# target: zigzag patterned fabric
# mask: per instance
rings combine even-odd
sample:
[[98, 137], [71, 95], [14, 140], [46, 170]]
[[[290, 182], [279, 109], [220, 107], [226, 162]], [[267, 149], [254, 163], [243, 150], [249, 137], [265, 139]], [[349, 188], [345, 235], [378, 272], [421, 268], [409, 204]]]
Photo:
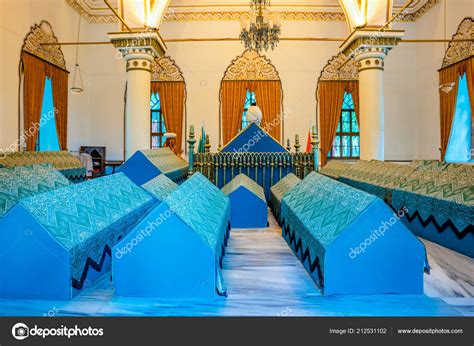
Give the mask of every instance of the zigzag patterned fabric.
[[73, 280], [81, 282], [84, 273], [87, 269], [86, 263], [89, 258], [98, 265], [106, 247], [112, 248], [120, 238], [127, 234], [131, 228], [154, 204], [153, 198], [142, 189], [135, 185], [123, 174], [121, 173], [89, 181], [28, 198], [22, 201], [20, 205], [30, 212], [49, 233], [69, 251], [71, 260], [71, 272]]
[[414, 168], [415, 166], [416, 171], [427, 172], [439, 172], [444, 171], [448, 163], [444, 162], [441, 162], [437, 160], [416, 160], [411, 163], [411, 164]]
[[338, 178], [344, 173], [350, 169], [351, 169], [352, 165], [347, 163], [342, 162], [338, 160], [330, 160], [325, 166], [320, 169], [320, 173], [325, 175], [336, 179]]
[[161, 202], [167, 197], [175, 190], [180, 186], [174, 182], [164, 174], [160, 174], [160, 175], [143, 185], [141, 186], [153, 196], [160, 202]]
[[339, 183], [328, 177], [313, 172], [285, 195], [281, 205], [281, 217], [284, 225], [291, 225], [292, 230], [295, 234], [295, 239], [301, 239], [303, 253], [308, 248], [311, 262], [319, 257], [321, 268], [324, 268], [324, 255], [329, 245], [337, 238], [339, 234], [357, 218], [361, 212], [376, 201], [376, 197], [367, 193], [362, 192], [344, 184]]
[[80, 182], [86, 180], [86, 170], [82, 165], [78, 158], [66, 151], [35, 152], [29, 151], [25, 151], [19, 152], [8, 153], [0, 163], [1, 166], [8, 167], [24, 166], [28, 165], [49, 163], [53, 165], [53, 167], [61, 172], [68, 179], [73, 182]]
[[398, 190], [394, 191], [392, 203], [395, 208], [407, 207], [411, 216], [417, 211], [425, 222], [432, 214], [435, 218], [440, 227], [450, 219], [460, 232], [470, 225], [474, 224], [474, 175], [453, 174], [443, 172], [435, 172], [422, 171], [411, 174], [400, 186]]
[[153, 165], [154, 165], [164, 174], [174, 181], [178, 181], [187, 174], [188, 168], [188, 163], [180, 157], [175, 154], [168, 146], [164, 148], [159, 148], [147, 150], [141, 150], [141, 153], [147, 157]]
[[41, 164], [43, 165], [22, 166], [7, 168], [0, 168], [0, 218], [4, 216], [8, 211], [22, 200], [22, 199], [70, 185], [70, 181], [61, 174], [57, 170], [53, 169], [51, 164]]
[[401, 182], [405, 180], [415, 169], [412, 165], [399, 165], [397, 164], [372, 160], [374, 161], [361, 161], [339, 176], [341, 181], [359, 189], [375, 195], [382, 199], [390, 201], [393, 189], [397, 189]]
[[246, 174], [241, 173], [235, 177], [227, 184], [221, 189], [224, 194], [229, 195], [240, 187], [244, 187], [262, 200], [266, 203], [265, 195], [262, 187], [259, 185], [252, 179], [245, 175]]
[[295, 174], [290, 173], [283, 178], [276, 184], [272, 186], [270, 190], [271, 198], [271, 204], [274, 212], [279, 218], [281, 202], [285, 194], [287, 193], [294, 187], [302, 181]]
[[195, 173], [168, 197], [164, 201], [177, 216], [200, 236], [219, 257], [227, 228], [227, 223], [230, 218], [230, 201], [228, 197], [205, 177], [199, 173]]

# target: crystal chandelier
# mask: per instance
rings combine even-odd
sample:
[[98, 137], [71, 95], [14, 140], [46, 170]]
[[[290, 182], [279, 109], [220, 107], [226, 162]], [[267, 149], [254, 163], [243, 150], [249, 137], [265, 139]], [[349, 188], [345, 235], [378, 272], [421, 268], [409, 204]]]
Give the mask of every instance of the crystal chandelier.
[[279, 43], [279, 37], [281, 33], [279, 16], [276, 13], [272, 14], [269, 9], [270, 5], [270, 0], [251, 0], [249, 16], [243, 15], [241, 18], [241, 30], [240, 39], [245, 45], [246, 49], [254, 49], [259, 52], [263, 50], [267, 51], [269, 47], [273, 50]]

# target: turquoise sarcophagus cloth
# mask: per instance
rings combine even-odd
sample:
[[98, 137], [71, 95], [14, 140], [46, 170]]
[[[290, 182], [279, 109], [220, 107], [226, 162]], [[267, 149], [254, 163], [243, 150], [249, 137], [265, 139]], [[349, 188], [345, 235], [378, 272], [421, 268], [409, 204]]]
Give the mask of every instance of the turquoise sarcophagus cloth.
[[150, 212], [112, 251], [114, 287], [117, 296], [138, 297], [183, 297], [200, 298], [226, 294], [221, 272], [222, 261], [230, 231], [230, 200], [201, 173], [195, 173], [182, 184], [161, 203]]
[[250, 178], [243, 174], [239, 174], [222, 188], [222, 192], [229, 197], [231, 204], [231, 224], [232, 228], [260, 228], [267, 227], [268, 223], [268, 219], [267, 204], [263, 188]]
[[415, 234], [419, 236], [459, 252], [472, 258], [474, 257], [474, 175], [459, 172], [455, 174], [436, 171], [420, 171], [409, 176], [393, 193], [392, 204], [395, 210], [406, 208], [408, 212], [405, 219], [406, 223]]
[[164, 174], [160, 174], [160, 175], [141, 186], [156, 199], [159, 204], [174, 191], [180, 186], [174, 182]]
[[52, 168], [52, 164], [39, 164], [41, 165], [23, 166], [17, 166], [9, 168], [0, 168], [0, 218], [4, 216], [8, 211], [16, 205], [23, 199], [39, 194], [47, 192], [70, 185], [70, 181], [56, 170]]
[[312, 173], [284, 196], [281, 206], [281, 217], [284, 237], [310, 273], [313, 279], [322, 289], [325, 295], [338, 294], [376, 294], [385, 293], [408, 294], [423, 294], [423, 275], [425, 260], [424, 246], [405, 226], [399, 219], [403, 215], [397, 215], [379, 198], [316, 173]]
[[143, 216], [154, 205], [154, 199], [142, 189], [134, 184], [124, 174], [116, 174], [59, 189], [25, 199], [9, 211], [0, 222], [0, 242], [2, 246], [0, 253], [0, 298], [68, 300], [100, 274], [110, 269], [110, 250]]
[[270, 206], [278, 222], [281, 222], [280, 218], [281, 212], [281, 202], [286, 193], [287, 193], [294, 187], [301, 182], [301, 179], [293, 174], [289, 174], [282, 179], [276, 184], [271, 187], [270, 192], [271, 197], [270, 202]]
[[0, 161], [0, 167], [11, 167], [44, 164], [50, 164], [73, 183], [78, 183], [86, 180], [86, 170], [82, 165], [78, 158], [67, 151], [44, 151], [40, 152], [34, 151], [24, 151], [9, 153]]
[[161, 148], [146, 150], [142, 150], [138, 151], [127, 160], [123, 165], [119, 167], [117, 171], [125, 174], [136, 184], [140, 186], [161, 174], [165, 175], [176, 183], [180, 183], [186, 179], [188, 172], [188, 164], [185, 160], [178, 156], [167, 147]]

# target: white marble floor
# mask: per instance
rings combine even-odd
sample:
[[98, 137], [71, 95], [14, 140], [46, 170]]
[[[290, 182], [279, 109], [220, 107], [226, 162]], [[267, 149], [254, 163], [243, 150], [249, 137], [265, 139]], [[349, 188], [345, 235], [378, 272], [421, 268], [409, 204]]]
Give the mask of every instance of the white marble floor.
[[109, 277], [105, 276], [70, 302], [58, 301], [38, 301], [0, 300], [0, 315], [15, 316], [189, 316], [441, 316], [474, 315], [472, 261], [434, 244], [426, 243], [432, 270], [430, 275], [425, 275], [425, 286], [427, 295], [405, 296], [401, 295], [343, 296], [324, 297], [281, 236], [281, 230], [270, 213], [270, 227], [262, 230], [233, 230], [224, 262], [223, 274], [228, 291], [228, 298], [217, 297], [207, 300], [191, 300], [135, 299], [115, 297]]

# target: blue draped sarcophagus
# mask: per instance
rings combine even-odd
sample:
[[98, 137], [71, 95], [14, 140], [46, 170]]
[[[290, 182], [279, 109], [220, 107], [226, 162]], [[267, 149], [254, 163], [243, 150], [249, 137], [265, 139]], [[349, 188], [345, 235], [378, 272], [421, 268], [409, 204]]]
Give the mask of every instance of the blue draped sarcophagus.
[[228, 198], [205, 177], [199, 173], [194, 173], [187, 181], [182, 184], [156, 207], [119, 243], [113, 249], [113, 280], [115, 291], [118, 296], [137, 297], [189, 297], [194, 298], [227, 295], [220, 270], [230, 229], [230, 203]]
[[281, 213], [281, 202], [286, 193], [287, 193], [294, 187], [301, 182], [301, 179], [294, 175], [295, 174], [290, 173], [282, 179], [276, 184], [271, 187], [270, 192], [270, 207], [275, 217], [280, 224], [281, 220], [280, 217]]
[[423, 274], [425, 262], [425, 252], [423, 244], [398, 220], [404, 215], [394, 213], [382, 200], [374, 196], [313, 172], [286, 194], [281, 202], [281, 218], [284, 237], [310, 273], [313, 279], [322, 289], [325, 295], [338, 294], [377, 294], [386, 293], [409, 294], [423, 294]]
[[188, 172], [188, 163], [180, 157], [175, 154], [169, 147], [146, 150], [142, 150], [138, 151], [127, 160], [123, 165], [119, 167], [118, 171], [123, 173], [136, 184], [140, 186], [161, 174], [165, 175], [175, 182], [180, 183], [186, 179]]
[[92, 283], [98, 275], [110, 269], [110, 250], [137, 222], [154, 205], [154, 199], [142, 189], [134, 184], [123, 174], [113, 175], [73, 185], [24, 199], [7, 213], [0, 221], [0, 298], [27, 299], [69, 300], [83, 288], [86, 282]]
[[243, 174], [239, 174], [230, 182], [222, 188], [222, 192], [226, 194], [230, 198], [231, 206], [231, 224], [232, 228], [260, 228], [267, 227], [268, 221], [267, 204], [263, 188], [250, 178]]

